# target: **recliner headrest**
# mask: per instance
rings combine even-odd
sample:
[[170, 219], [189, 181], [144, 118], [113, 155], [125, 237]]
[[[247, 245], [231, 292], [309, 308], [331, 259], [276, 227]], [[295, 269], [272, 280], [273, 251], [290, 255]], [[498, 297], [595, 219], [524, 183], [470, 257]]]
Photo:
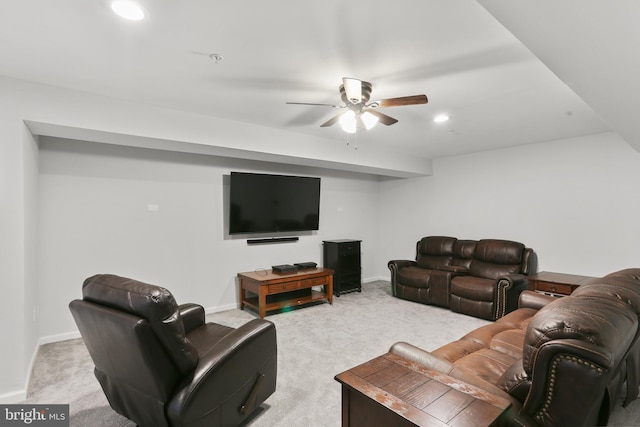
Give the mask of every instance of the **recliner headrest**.
[[592, 279], [585, 284], [580, 286], [574, 291], [572, 295], [584, 298], [604, 298], [622, 302], [626, 304], [638, 315], [640, 315], [640, 268], [622, 270], [609, 274], [601, 278]]
[[524, 244], [517, 242], [505, 240], [489, 239], [484, 239], [477, 242], [473, 258], [483, 261], [491, 263], [511, 265], [516, 264], [520, 264], [522, 261], [523, 253], [525, 248]]
[[184, 327], [178, 305], [173, 296], [167, 289], [111, 274], [99, 274], [88, 278], [84, 281], [82, 289], [84, 300], [97, 304], [103, 305], [135, 315], [147, 320], [151, 326], [154, 332], [181, 373], [186, 374], [194, 369], [198, 360], [197, 351], [186, 337]]
[[603, 348], [603, 353], [612, 354], [611, 364], [619, 362], [618, 356], [621, 356], [634, 338], [638, 327], [638, 317], [630, 308], [621, 302], [612, 299], [584, 297], [571, 295], [556, 300], [541, 308], [531, 320], [526, 331], [523, 352], [523, 363], [526, 373], [531, 374], [537, 353], [549, 342], [561, 343], [565, 340], [580, 341]]
[[452, 256], [454, 244], [457, 239], [453, 237], [439, 236], [429, 236], [421, 239], [418, 246], [418, 250], [419, 254], [427, 255], [446, 256]]
[[440, 269], [451, 264], [454, 243], [457, 239], [452, 237], [440, 236], [430, 236], [422, 238], [418, 243], [416, 258], [417, 265], [422, 268], [431, 269]]
[[99, 274], [88, 278], [83, 282], [82, 291], [84, 300], [118, 309], [141, 317], [150, 321], [161, 320], [170, 316], [177, 310], [178, 306], [172, 294], [165, 288], [110, 274]]

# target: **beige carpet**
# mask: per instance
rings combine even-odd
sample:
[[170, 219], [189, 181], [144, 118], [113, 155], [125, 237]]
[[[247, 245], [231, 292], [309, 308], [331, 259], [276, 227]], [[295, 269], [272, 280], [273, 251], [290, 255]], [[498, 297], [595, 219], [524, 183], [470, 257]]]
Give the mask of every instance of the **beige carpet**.
[[[383, 281], [363, 284], [363, 291], [335, 297], [333, 306], [325, 303], [267, 316], [276, 326], [278, 337], [278, 373], [277, 390], [247, 424], [252, 427], [283, 426], [328, 427], [341, 425], [341, 400], [340, 385], [333, 379], [336, 374], [386, 352], [391, 345], [398, 341], [407, 341], [430, 351], [488, 322], [483, 320], [454, 313], [445, 309], [400, 300], [390, 295], [390, 283]], [[37, 357], [29, 390], [28, 403], [70, 403], [71, 425], [80, 427], [91, 426], [135, 426], [135, 424], [115, 413], [109, 406], [93, 374], [93, 365], [81, 339], [76, 339], [42, 346]], [[207, 320], [236, 327], [255, 317], [255, 313], [239, 310], [232, 310], [207, 316]], [[612, 425], [640, 425], [640, 405], [637, 401], [625, 409], [619, 407], [612, 418]]]

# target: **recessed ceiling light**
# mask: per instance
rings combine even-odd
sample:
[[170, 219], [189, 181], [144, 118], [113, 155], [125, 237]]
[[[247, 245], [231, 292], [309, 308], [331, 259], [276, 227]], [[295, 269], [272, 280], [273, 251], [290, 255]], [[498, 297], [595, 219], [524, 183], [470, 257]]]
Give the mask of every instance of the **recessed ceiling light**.
[[119, 0], [111, 2], [111, 7], [114, 12], [121, 17], [128, 20], [138, 21], [144, 19], [146, 15], [145, 11], [140, 5], [133, 1], [125, 0]]
[[449, 116], [444, 114], [442, 114], [435, 116], [433, 119], [434, 122], [439, 123], [445, 122], [449, 120]]

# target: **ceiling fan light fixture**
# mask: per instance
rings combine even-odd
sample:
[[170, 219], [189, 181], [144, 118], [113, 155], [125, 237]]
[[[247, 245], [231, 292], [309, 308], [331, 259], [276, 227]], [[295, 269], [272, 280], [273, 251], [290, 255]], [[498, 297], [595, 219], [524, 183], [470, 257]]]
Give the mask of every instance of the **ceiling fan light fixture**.
[[355, 111], [349, 110], [340, 116], [339, 122], [344, 132], [351, 133], [356, 133], [357, 129], [356, 116]]
[[362, 81], [356, 79], [348, 78], [344, 78], [343, 81], [344, 89], [348, 99], [351, 103], [356, 104], [362, 102]]
[[319, 126], [321, 127], [329, 127], [339, 122], [344, 132], [355, 133], [359, 130], [368, 130], [372, 128], [379, 122], [386, 126], [394, 125], [399, 120], [380, 112], [378, 108], [426, 104], [429, 100], [425, 94], [375, 100], [369, 103], [372, 87], [372, 83], [352, 78], [343, 77], [343, 84], [339, 86], [339, 93], [344, 105], [340, 106], [329, 104], [286, 102], [292, 104], [322, 106], [345, 109], [347, 110], [334, 116]]
[[111, 3], [111, 8], [114, 13], [123, 18], [128, 20], [137, 21], [143, 20], [147, 15], [143, 7], [137, 3], [133, 1], [127, 0], [117, 0], [112, 2]]
[[439, 114], [433, 118], [433, 121], [437, 123], [442, 123], [448, 121], [450, 117], [448, 115], [444, 114]]
[[366, 129], [368, 130], [372, 128], [378, 123], [379, 119], [378, 117], [371, 113], [367, 111], [364, 111], [361, 116], [361, 117]]

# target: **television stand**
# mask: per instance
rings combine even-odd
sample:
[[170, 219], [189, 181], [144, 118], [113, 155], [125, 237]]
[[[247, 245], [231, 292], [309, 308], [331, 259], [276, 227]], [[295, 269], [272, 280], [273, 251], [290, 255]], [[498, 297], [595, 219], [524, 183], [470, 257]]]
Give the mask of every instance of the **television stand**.
[[[257, 311], [260, 317], [264, 318], [268, 311], [276, 310], [326, 300], [332, 305], [333, 289], [333, 270], [325, 268], [312, 268], [289, 273], [276, 273], [271, 270], [261, 270], [249, 272], [239, 273], [240, 309], [248, 307]], [[320, 291], [312, 288], [321, 287]]]

